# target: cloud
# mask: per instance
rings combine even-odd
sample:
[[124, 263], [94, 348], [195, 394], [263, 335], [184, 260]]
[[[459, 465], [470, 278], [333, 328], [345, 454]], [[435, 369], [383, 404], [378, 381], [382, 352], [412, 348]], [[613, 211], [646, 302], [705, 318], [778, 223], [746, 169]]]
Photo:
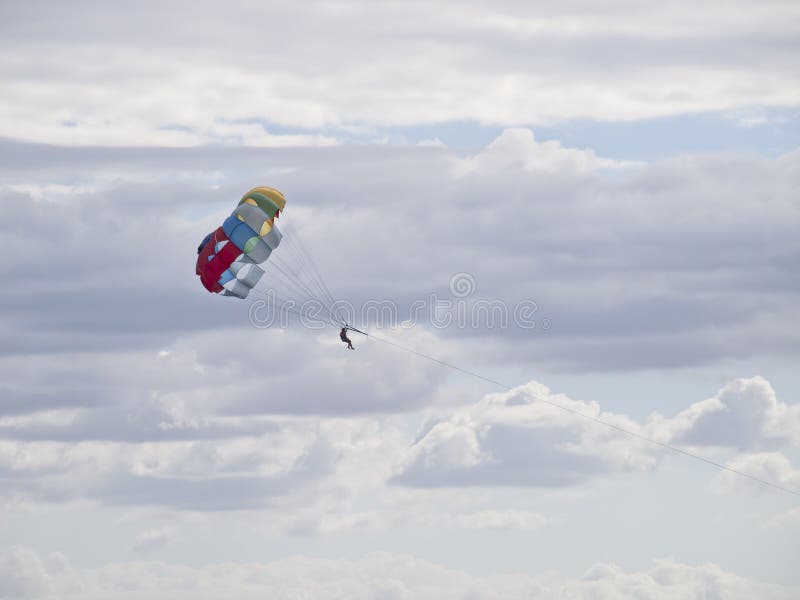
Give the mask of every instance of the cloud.
[[[0, 347], [0, 434], [8, 447], [6, 472], [16, 490], [44, 498], [93, 498], [112, 505], [129, 503], [217, 509], [257, 506], [344, 468], [351, 477], [371, 469], [369, 459], [347, 461], [307, 424], [315, 418], [402, 414], [464, 402], [447, 383], [448, 369], [370, 338], [356, 340], [357, 352], [345, 353], [333, 330], [257, 329], [248, 322], [248, 304], [205, 294], [192, 273], [198, 239], [224, 219], [234, 199], [265, 176], [291, 197], [286, 220], [299, 227], [333, 290], [360, 306], [374, 299], [394, 302], [399, 316], [434, 293], [453, 302], [452, 274], [467, 273], [475, 284], [465, 302], [536, 300], [537, 315], [553, 320], [550, 330], [479, 326], [437, 328], [431, 323], [380, 331], [389, 340], [458, 365], [539, 365], [542, 370], [594, 371], [701, 365], [725, 359], [792, 357], [800, 350], [796, 331], [785, 326], [797, 313], [797, 214], [793, 196], [800, 175], [797, 152], [773, 160], [741, 155], [689, 157], [613, 170], [592, 152], [539, 141], [530, 131], [515, 129], [471, 156], [442, 148], [186, 149], [63, 148], [10, 142], [0, 143], [0, 195], [8, 217], [0, 227], [2, 247], [37, 249], [1, 267], [8, 285], [1, 301], [7, 343]], [[586, 425], [500, 395], [440, 418], [411, 449], [397, 479], [412, 485], [572, 485], [602, 474], [652, 469], [660, 456], [651, 449], [589, 430]], [[755, 381], [692, 407], [674, 418], [637, 423], [625, 415], [602, 415], [662, 441], [756, 449], [797, 439], [797, 410], [777, 401], [765, 382]], [[134, 473], [138, 445], [167, 469]], [[601, 408], [536, 389], [535, 393], [598, 416]], [[77, 488], [51, 474], [62, 467], [86, 477], [87, 485]], [[263, 444], [270, 436], [289, 445], [284, 455]], [[310, 476], [298, 459], [306, 450], [315, 461]], [[377, 486], [392, 474], [379, 468], [372, 482]], [[221, 480], [230, 483], [228, 493], [212, 490]], [[466, 162], [472, 167], [458, 176], [453, 169]]]
[[[576, 540], [552, 499], [578, 493], [599, 495], [594, 479], [655, 469], [662, 452], [521, 396], [520, 390], [671, 443], [690, 445], [747, 469], [792, 485], [797, 474], [782, 446], [797, 442], [797, 408], [778, 401], [765, 381], [737, 384], [675, 416], [636, 419], [553, 393], [537, 383], [488, 398], [440, 366], [367, 337], [348, 354], [331, 331], [251, 327], [247, 305], [204, 293], [193, 274], [196, 243], [225, 217], [245, 189], [268, 182], [290, 197], [284, 223], [300, 228], [334, 293], [356, 303], [392, 301], [401, 320], [431, 294], [453, 301], [452, 274], [467, 273], [475, 284], [465, 304], [530, 302], [537, 327], [434, 327], [428, 314], [416, 328], [380, 328], [390, 341], [503, 380], [536, 365], [538, 374], [702, 367], [724, 361], [793, 366], [800, 351], [798, 287], [800, 153], [768, 158], [739, 153], [681, 157], [653, 163], [622, 163], [565, 140], [548, 139], [547, 131], [613, 131], [669, 130], [641, 119], [709, 112], [751, 126], [798, 106], [796, 8], [786, 2], [739, 2], [725, 7], [682, 0], [644, 9], [636, 2], [557, 4], [446, 2], [439, 5], [317, 2], [265, 7], [243, 2], [137, 3], [136, 10], [90, 1], [0, 6], [0, 78], [5, 106], [0, 119], [0, 244], [5, 250], [0, 303], [0, 471], [3, 539], [36, 545], [0, 550], [0, 597], [121, 598], [135, 596], [419, 598], [611, 597], [795, 597], [797, 590], [759, 584], [714, 567], [661, 563], [645, 568], [599, 563], [582, 580], [551, 574], [470, 575], [452, 568], [471, 557], [451, 557], [463, 539], [489, 543], [480, 573], [509, 570], [491, 543], [526, 538], [552, 551], [551, 539]], [[363, 547], [399, 546], [418, 531], [443, 534], [447, 567], [402, 554], [357, 556]], [[182, 565], [144, 562], [109, 563], [105, 548], [124, 559], [134, 552], [180, 556]], [[295, 557], [266, 563], [235, 562], [284, 556], [289, 548], [350, 555], [349, 561]], [[50, 550], [54, 539], [62, 539], [86, 567], [77, 568]], [[470, 136], [507, 128], [483, 148], [464, 148]], [[173, 519], [203, 525], [173, 536]], [[734, 492], [743, 484], [719, 477], [714, 486]], [[649, 477], [625, 477], [652, 493]], [[80, 537], [87, 530], [106, 536], [103, 544]], [[413, 440], [420, 413], [433, 415]], [[263, 538], [286, 540], [264, 553]], [[760, 572], [776, 572], [763, 556]]]
[[470, 529], [480, 529], [495, 530], [502, 529], [528, 531], [539, 529], [548, 523], [548, 519], [541, 514], [531, 511], [509, 510], [486, 510], [472, 513], [453, 515], [445, 518], [445, 524], [449, 522], [456, 527]]
[[787, 510], [771, 518], [767, 522], [767, 526], [782, 531], [786, 530], [787, 528], [800, 527], [800, 506]]
[[390, 6], [364, 2], [333, 6], [323, 3], [268, 9], [234, 2], [222, 16], [211, 3], [193, 3], [191, 19], [181, 4], [152, 16], [152, 10], [129, 11], [85, 1], [80, 22], [65, 8], [51, 4], [45, 12], [20, 7], [4, 17], [2, 49], [9, 59], [0, 75], [8, 108], [0, 127], [8, 136], [51, 143], [173, 146], [206, 142], [269, 145], [333, 143], [338, 133], [356, 126], [392, 126], [460, 120], [513, 125], [572, 118], [623, 120], [752, 106], [797, 105], [798, 95], [793, 77], [797, 44], [791, 28], [795, 9], [784, 3], [737, 2], [737, 18], [720, 18], [719, 11], [680, 1], [643, 13], [636, 4], [617, 3], [612, 7], [583, 3], [544, 8], [509, 2], [501, 10], [489, 2], [445, 3], [433, 14], [422, 5]]
[[350, 535], [367, 532], [373, 532], [385, 530], [387, 525], [386, 521], [378, 512], [372, 511], [348, 512], [337, 512], [327, 511], [321, 514], [309, 512], [287, 519], [284, 528], [285, 533], [291, 536], [313, 536]]
[[[407, 516], [389, 495], [402, 488], [426, 489], [475, 487], [498, 489], [509, 486], [561, 489], [618, 473], [647, 472], [656, 469], [667, 450], [642, 438], [690, 449], [721, 462], [720, 447], [745, 448], [792, 443], [793, 438], [771, 436], [770, 420], [756, 418], [765, 406], [781, 415], [794, 413], [796, 406], [777, 402], [767, 380], [757, 378], [730, 382], [713, 399], [699, 402], [669, 418], [655, 414], [640, 422], [624, 414], [603, 411], [597, 403], [574, 400], [535, 382], [454, 406], [445, 404], [426, 410], [427, 418], [415, 438], [407, 416], [375, 413], [367, 418], [356, 414], [329, 415], [321, 422], [314, 416], [269, 414], [270, 410], [240, 414], [241, 403], [231, 391], [211, 397], [174, 392], [135, 413], [135, 403], [106, 408], [103, 419], [91, 418], [99, 409], [79, 409], [80, 417], [63, 418], [60, 412], [44, 411], [4, 419], [0, 444], [0, 471], [9, 496], [48, 503], [86, 500], [109, 506], [160, 506], [176, 510], [209, 511], [272, 508], [286, 513], [285, 532], [294, 535], [328, 535], [351, 531], [384, 531], [389, 528], [421, 523]], [[509, 507], [501, 512], [494, 507], [470, 504], [434, 518], [436, 524], [462, 528], [533, 528], [545, 524], [547, 517]], [[775, 453], [741, 454], [730, 462], [731, 468], [794, 490], [800, 485], [785, 456]], [[714, 479], [713, 488], [722, 492], [750, 483], [725, 471]], [[366, 510], [356, 499], [375, 494], [376, 504]], [[724, 422], [700, 427], [719, 412]], [[734, 422], [728, 421], [727, 403], [733, 406]], [[748, 423], [742, 431], [735, 424]]]
[[[16, 383], [6, 387], [5, 418], [0, 418], [0, 431], [8, 436], [32, 439], [91, 439], [129, 441], [199, 439], [263, 434], [274, 428], [268, 420], [253, 417], [272, 415], [338, 415], [408, 411], [434, 402], [447, 373], [437, 365], [422, 363], [411, 354], [395, 352], [391, 347], [365, 339], [357, 340], [359, 356], [345, 355], [335, 330], [328, 329], [325, 334], [300, 328], [266, 330], [232, 327], [228, 329], [183, 336], [163, 350], [135, 350], [104, 353], [97, 352], [0, 358], [0, 372]], [[420, 331], [411, 337], [432, 347], [446, 347], [430, 335]], [[238, 352], [244, 347], [259, 349], [253, 354]], [[388, 340], [399, 334], [385, 333]]]
[[[400, 470], [392, 481], [403, 485], [425, 487], [456, 486], [568, 486], [583, 482], [593, 477], [617, 472], [653, 470], [666, 451], [662, 443], [679, 447], [730, 447], [742, 449], [797, 444], [796, 415], [800, 407], [778, 402], [770, 384], [762, 376], [749, 379], [738, 379], [724, 386], [715, 397], [693, 404], [670, 419], [654, 413], [641, 423], [625, 415], [603, 412], [597, 403], [576, 401], [562, 394], [553, 394], [546, 386], [533, 382], [506, 392], [487, 395], [474, 404], [463, 406], [448, 414], [430, 419], [407, 452]], [[729, 464], [737, 470], [791, 489], [800, 486], [784, 455], [777, 453], [741, 455]], [[743, 477], [729, 472], [720, 472], [713, 485], [719, 489], [730, 487]]]
[[[754, 477], [800, 493], [800, 471], [793, 467], [788, 457], [778, 451], [768, 453], [742, 454], [727, 462], [726, 466]], [[740, 476], [729, 471], [721, 471], [712, 482], [712, 488], [719, 493], [734, 493], [743, 491], [760, 492], [771, 491], [771, 489], [752, 479]]]
[[578, 598], [593, 596], [599, 598], [691, 598], [701, 596], [716, 598], [747, 598], [749, 594], [765, 598], [774, 597], [778, 598], [790, 591], [774, 586], [755, 586], [744, 578], [731, 574], [712, 564], [693, 567], [668, 560], [655, 561], [649, 571], [638, 573], [627, 573], [615, 565], [599, 563], [587, 571], [581, 584], [577, 584], [575, 591]]
[[57, 553], [42, 556], [27, 548], [15, 545], [8, 548], [0, 549], [0, 598], [12, 600], [32, 600], [50, 598], [55, 594], [75, 594], [77, 598], [84, 589], [80, 574], [69, 565], [64, 555]]
[[393, 481], [404, 485], [428, 487], [472, 485], [495, 486], [566, 486], [582, 482], [594, 476], [616, 472], [649, 470], [655, 466], [656, 457], [652, 447], [591, 422], [590, 419], [599, 419], [632, 432], [642, 432], [641, 426], [626, 416], [602, 413], [598, 404], [575, 401], [563, 395], [552, 394], [545, 386], [533, 382], [504, 393], [488, 395], [473, 405], [457, 410], [447, 417], [429, 422], [424, 431], [409, 450], [404, 465]]
[[[395, 324], [410, 317], [415, 302], [427, 302], [433, 293], [452, 302], [448, 283], [455, 272], [468, 272], [477, 284], [466, 305], [484, 300], [504, 303], [510, 316], [520, 301], [535, 301], [536, 328], [475, 326], [437, 330], [436, 335], [457, 341], [458, 353], [491, 362], [538, 363], [545, 369], [587, 371], [669, 368], [798, 353], [797, 332], [782, 325], [797, 316], [797, 213], [792, 199], [800, 174], [796, 152], [771, 160], [739, 155], [691, 157], [609, 170], [606, 161], [590, 152], [539, 141], [527, 130], [509, 130], [483, 151], [467, 156], [441, 148], [336, 148], [283, 151], [213, 148], [182, 150], [69, 149], [10, 143], [0, 144], [0, 195], [8, 216], [0, 235], [4, 247], [35, 246], [38, 252], [2, 267], [9, 286], [3, 298], [3, 323], [18, 341], [0, 347], [2, 353], [162, 350], [180, 336], [247, 326], [243, 304], [205, 295], [191, 272], [197, 242], [227, 214], [228, 200], [266, 177], [290, 196], [287, 223], [299, 226], [334, 293], [363, 308], [369, 300], [394, 303]], [[15, 405], [46, 404], [44, 387], [7, 383]], [[76, 381], [69, 389], [70, 403], [97, 404], [95, 390], [80, 390]], [[422, 323], [431, 322], [431, 311], [425, 307]], [[15, 223], [28, 223], [23, 235]], [[458, 177], [459, 164], [470, 169]]]
[[153, 529], [144, 531], [137, 535], [132, 546], [133, 551], [139, 553], [147, 553], [165, 546], [171, 536], [171, 532], [166, 529]]
[[672, 429], [671, 439], [676, 443], [701, 446], [727, 446], [745, 450], [791, 443], [796, 445], [800, 444], [800, 405], [788, 405], [777, 401], [775, 392], [767, 380], [762, 377], [755, 377], [748, 379], [738, 379], [724, 386], [714, 397], [694, 404], [674, 417], [666, 426]]
[[790, 586], [770, 585], [730, 573], [713, 564], [689, 565], [669, 560], [656, 561], [643, 571], [626, 571], [613, 564], [599, 563], [589, 569], [582, 579], [572, 579], [556, 574], [530, 575], [519, 573], [473, 575], [407, 555], [374, 552], [357, 559], [333, 560], [298, 556], [266, 563], [230, 563], [193, 567], [161, 563], [133, 562], [112, 564], [90, 569], [72, 567], [62, 559], [58, 565], [23, 547], [0, 552], [0, 589], [9, 597], [39, 600], [48, 597], [94, 599], [112, 596], [121, 600], [167, 594], [176, 599], [191, 598], [195, 600], [237, 598], [243, 600], [269, 597], [278, 600], [301, 597], [350, 598], [354, 600], [380, 598], [457, 599], [491, 600], [524, 598], [543, 599], [560, 595], [578, 600], [622, 598], [642, 598], [687, 600], [703, 596], [739, 600], [756, 597], [766, 600], [787, 600], [797, 595], [797, 589]]
[[66, 502], [85, 499], [111, 506], [161, 506], [183, 510], [231, 510], [263, 507], [276, 498], [313, 483], [329, 475], [337, 459], [336, 454], [325, 439], [310, 432], [287, 433], [282, 435], [209, 442], [197, 441], [131, 444], [107, 442], [34, 442], [0, 441], [0, 476], [7, 484], [6, 494], [42, 502]]
[[43, 596], [46, 589], [47, 574], [43, 563], [36, 554], [28, 550], [17, 547], [14, 547], [0, 554], [0, 598], [30, 598]]
[[594, 151], [565, 148], [557, 141], [538, 142], [530, 129], [519, 128], [505, 130], [480, 153], [470, 157], [455, 160], [454, 170], [457, 177], [462, 177], [473, 172], [479, 172], [482, 176], [501, 175], [508, 171], [540, 171], [563, 174], [595, 171], [602, 168], [623, 168], [627, 166], [637, 166], [637, 163], [604, 159], [595, 155]]

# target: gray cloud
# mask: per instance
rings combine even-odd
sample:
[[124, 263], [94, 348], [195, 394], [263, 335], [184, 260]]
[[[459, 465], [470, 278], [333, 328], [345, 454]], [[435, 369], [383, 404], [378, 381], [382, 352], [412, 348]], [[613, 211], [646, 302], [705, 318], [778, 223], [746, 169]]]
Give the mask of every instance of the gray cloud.
[[[539, 365], [539, 369], [615, 370], [704, 364], [725, 359], [797, 355], [797, 333], [784, 325], [797, 317], [797, 272], [797, 154], [770, 160], [738, 155], [684, 158], [647, 165], [618, 163], [553, 142], [541, 143], [527, 130], [510, 130], [479, 153], [468, 155], [438, 148], [356, 148], [233, 151], [222, 148], [169, 150], [155, 157], [134, 151], [96, 148], [69, 149], [24, 145], [15, 167], [0, 168], [2, 202], [9, 218], [0, 227], [2, 247], [37, 249], [1, 266], [6, 286], [1, 299], [6, 330], [0, 366], [3, 378], [0, 435], [26, 456], [48, 446], [81, 449], [88, 440], [114, 448], [151, 443], [169, 457], [175, 444], [195, 445], [202, 473], [137, 474], [124, 465], [116, 477], [78, 472], [93, 484], [76, 490], [55, 477], [59, 461], [49, 461], [42, 472], [10, 458], [3, 475], [13, 490], [44, 499], [92, 498], [108, 504], [147, 504], [214, 509], [256, 506], [298, 482], [214, 461], [210, 446], [255, 441], [293, 431], [275, 415], [302, 417], [405, 413], [437, 404], [449, 371], [369, 339], [357, 339], [357, 352], [344, 353], [335, 331], [256, 329], [247, 322], [248, 304], [206, 294], [193, 273], [198, 240], [218, 224], [244, 189], [266, 178], [290, 196], [285, 219], [299, 226], [334, 291], [358, 305], [372, 299], [394, 299], [402, 312], [433, 292], [452, 299], [448, 284], [454, 272], [470, 272], [478, 286], [468, 299], [536, 300], [540, 316], [553, 319], [550, 331], [494, 328], [402, 329], [383, 336], [459, 364]], [[566, 486], [611, 472], [652, 469], [659, 455], [613, 438], [597, 438], [581, 424], [497, 422], [482, 430], [445, 419], [413, 449], [397, 480], [410, 485]], [[747, 447], [747, 430], [699, 419], [676, 443], [724, 443], [709, 432], [724, 432], [732, 443]], [[652, 425], [675, 435], [680, 421]], [[13, 156], [20, 144], [8, 143], [0, 151]], [[616, 414], [627, 427], [646, 427]], [[316, 471], [323, 480], [336, 467]]]
[[230, 441], [226, 444], [200, 441], [139, 445], [87, 442], [68, 444], [49, 442], [0, 442], [0, 479], [8, 493], [40, 502], [61, 503], [85, 499], [111, 506], [160, 506], [174, 509], [202, 511], [262, 509], [275, 499], [315, 483], [331, 474], [337, 459], [336, 452], [322, 436], [306, 441], [285, 434], [279, 438], [286, 446], [272, 449], [263, 437]]
[[[221, 220], [229, 206], [219, 198], [235, 198], [253, 182], [252, 173], [263, 171], [290, 195], [288, 219], [300, 224], [334, 292], [361, 306], [368, 300], [390, 300], [398, 304], [398, 316], [407, 315], [413, 302], [434, 293], [450, 299], [447, 283], [454, 272], [469, 271], [477, 282], [476, 294], [466, 300], [537, 301], [539, 318], [548, 317], [554, 326], [546, 333], [521, 329], [448, 329], [438, 333], [465, 342], [464, 351], [508, 361], [534, 361], [556, 369], [596, 370], [704, 364], [725, 358], [797, 353], [798, 337], [782, 324], [797, 315], [797, 212], [793, 194], [798, 184], [797, 155], [790, 154], [773, 161], [744, 156], [710, 156], [638, 166], [607, 167], [594, 155], [538, 142], [524, 131], [509, 131], [479, 155], [464, 158], [440, 149], [339, 149], [281, 152], [214, 149], [167, 152], [157, 159], [123, 150], [57, 149], [60, 158], [37, 163], [33, 152], [23, 170], [5, 170], [4, 204], [9, 216], [2, 237], [5, 247], [36, 246], [36, 254], [4, 265], [3, 276], [15, 284], [3, 293], [4, 317], [16, 343], [0, 347], [4, 354], [86, 350], [90, 352], [165, 347], [177, 335], [246, 324], [243, 303], [223, 302], [202, 292], [193, 274], [194, 249], [201, 237]], [[213, 180], [202, 174], [212, 163], [217, 169]], [[88, 190], [76, 192], [76, 176]]]
[[[796, 8], [786, 2], [739, 2], [729, 11], [685, 1], [673, 2], [646, 12], [633, 2], [547, 6], [540, 3], [441, 3], [433, 10], [423, 3], [387, 4], [312, 2], [290, 7], [229, 3], [223, 15], [213, 3], [144, 4], [136, 12], [91, 1], [68, 7], [53, 3], [4, 8], [2, 49], [7, 57], [0, 75], [9, 108], [0, 127], [10, 137], [57, 143], [190, 145], [206, 141], [260, 145], [329, 144], [352, 131], [390, 125], [414, 125], [461, 119], [506, 125], [538, 123], [554, 119], [583, 118], [622, 120], [755, 106], [796, 106], [799, 100], [793, 74], [797, 71]], [[323, 136], [315, 133], [321, 127], [331, 132]]]
[[[136, 10], [101, 2], [0, 3], [0, 76], [4, 109], [0, 117], [0, 277], [0, 505], [2, 538], [37, 546], [0, 551], [0, 597], [121, 598], [143, 594], [202, 597], [520, 597], [796, 597], [796, 590], [747, 581], [711, 565], [693, 567], [666, 561], [636, 572], [598, 563], [579, 580], [554, 575], [478, 577], [451, 569], [485, 556], [481, 571], [508, 572], [515, 542], [535, 552], [574, 570], [574, 557], [559, 559], [552, 544], [585, 536], [585, 494], [613, 536], [622, 506], [634, 506], [628, 524], [641, 523], [660, 489], [678, 489], [690, 472], [620, 477], [622, 491], [606, 498], [597, 478], [656, 469], [663, 453], [512, 393], [486, 397], [450, 371], [373, 339], [356, 338], [357, 352], [346, 352], [332, 331], [252, 327], [247, 304], [209, 295], [193, 275], [196, 243], [225, 217], [242, 191], [265, 182], [286, 191], [290, 203], [283, 222], [300, 228], [334, 293], [359, 305], [379, 299], [396, 302], [399, 318], [432, 293], [450, 300], [453, 273], [468, 273], [477, 285], [465, 302], [535, 300], [537, 327], [447, 327], [379, 328], [387, 339], [503, 380], [556, 372], [628, 371], [739, 362], [794, 365], [800, 349], [798, 302], [800, 153], [769, 159], [741, 153], [681, 157], [650, 164], [616, 161], [510, 128], [485, 148], [382, 146], [427, 136], [463, 140], [498, 128], [543, 124], [571, 135], [571, 126], [616, 134], [658, 130], [640, 119], [698, 113], [737, 120], [763, 139], [772, 126], [762, 115], [787, 114], [798, 104], [798, 7], [788, 2], [671, 3], [643, 8], [639, 2], [485, 3], [305, 3], [298, 6], [195, 3], [139, 3]], [[694, 447], [736, 468], [796, 489], [797, 472], [784, 448], [800, 440], [797, 406], [778, 401], [765, 379], [740, 380], [675, 415], [633, 419], [529, 385], [534, 393], [662, 441]], [[411, 537], [424, 556], [447, 555], [448, 568], [405, 556], [370, 555], [360, 560], [291, 559], [256, 565], [234, 562], [302, 550], [346, 556], [384, 544], [400, 549]], [[777, 574], [795, 539], [768, 540], [738, 514], [708, 524], [722, 534], [779, 545], [746, 568]], [[59, 538], [88, 566], [151, 550], [182, 565], [129, 563], [77, 569], [51, 550]], [[701, 503], [653, 523], [653, 539], [669, 541], [673, 523], [699, 523], [717, 507]], [[717, 492], [752, 489], [722, 474], [711, 482]], [[727, 566], [744, 556], [727, 544], [718, 556]], [[673, 551], [718, 551], [685, 539]], [[413, 442], [412, 430], [424, 413], [433, 415]], [[630, 551], [622, 536], [602, 552]], [[457, 555], [467, 545], [486, 547], [485, 554]], [[597, 120], [634, 121], [631, 127], [598, 125]], [[265, 554], [264, 537], [286, 542]]]

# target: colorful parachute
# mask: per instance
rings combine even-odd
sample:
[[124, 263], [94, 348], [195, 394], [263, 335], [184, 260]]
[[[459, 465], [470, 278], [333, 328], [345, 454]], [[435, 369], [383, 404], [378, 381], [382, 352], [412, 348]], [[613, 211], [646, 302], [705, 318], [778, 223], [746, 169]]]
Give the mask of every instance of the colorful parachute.
[[254, 188], [244, 195], [236, 208], [220, 227], [205, 238], [198, 249], [196, 272], [207, 291], [245, 299], [264, 274], [261, 266], [281, 243], [282, 235], [273, 222], [285, 207], [286, 199], [280, 191], [270, 187], [263, 186]]
[[281, 192], [271, 187], [261, 186], [253, 189], [243, 196], [235, 209], [219, 228], [206, 236], [197, 249], [196, 273], [208, 291], [244, 299], [251, 295], [270, 302], [275, 310], [282, 313], [288, 313], [337, 326], [346, 325], [346, 315], [334, 299], [313, 258], [301, 240], [297, 229], [290, 228], [285, 238], [274, 223], [286, 206], [286, 200]]

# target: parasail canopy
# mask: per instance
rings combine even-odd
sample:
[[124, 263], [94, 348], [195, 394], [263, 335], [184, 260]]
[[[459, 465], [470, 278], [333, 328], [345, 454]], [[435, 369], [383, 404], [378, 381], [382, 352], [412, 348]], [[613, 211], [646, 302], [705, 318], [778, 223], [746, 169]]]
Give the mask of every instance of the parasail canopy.
[[282, 192], [272, 187], [260, 186], [248, 191], [218, 229], [207, 235], [198, 248], [196, 272], [207, 291], [243, 299], [255, 291], [263, 293], [269, 290], [286, 311], [298, 314], [308, 314], [309, 308], [316, 308], [316, 313], [323, 321], [338, 325], [346, 323], [311, 256], [294, 230], [285, 238], [274, 222], [286, 208], [286, 199]]

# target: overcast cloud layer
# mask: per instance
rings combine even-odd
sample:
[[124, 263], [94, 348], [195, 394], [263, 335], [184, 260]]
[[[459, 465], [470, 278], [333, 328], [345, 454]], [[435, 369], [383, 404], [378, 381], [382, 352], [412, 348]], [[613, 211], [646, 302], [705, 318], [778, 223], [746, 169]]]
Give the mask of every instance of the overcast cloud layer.
[[[552, 142], [538, 142], [530, 129], [509, 129], [478, 153], [464, 156], [446, 149], [402, 148], [378, 150], [356, 147], [289, 151], [205, 149], [146, 152], [85, 149], [56, 149], [10, 143], [1, 146], [6, 244], [38, 248], [27, 260], [4, 264], [4, 277], [16, 284], [6, 291], [6, 326], [19, 332], [15, 350], [95, 350], [166, 344], [179, 332], [249, 326], [245, 310], [199, 294], [190, 264], [198, 240], [224, 218], [229, 206], [220, 201], [259, 181], [251, 174], [262, 172], [277, 186], [292, 190], [288, 214], [305, 235], [336, 295], [352, 302], [358, 316], [374, 320], [381, 314], [366, 309], [371, 302], [391, 301], [394, 310], [376, 325], [397, 326], [414, 315], [482, 359], [565, 370], [620, 370], [692, 366], [734, 359], [792, 360], [800, 349], [797, 329], [784, 326], [798, 319], [798, 291], [800, 154], [795, 152], [772, 159], [740, 154], [677, 158], [650, 164], [620, 163]], [[469, 319], [435, 318], [431, 297], [443, 302], [464, 301]], [[507, 322], [473, 308], [475, 302], [505, 302]], [[460, 272], [471, 278], [468, 294], [454, 297], [449, 283]], [[527, 326], [518, 326], [515, 309], [532, 302]], [[332, 403], [332, 411], [347, 410], [348, 403]]]
[[694, 112], [797, 106], [800, 101], [798, 32], [800, 10], [795, 2], [676, 2], [654, 6], [623, 0], [599, 3], [461, 2], [425, 3], [305, 2], [301, 7], [277, 3], [227, 2], [222, 16], [214, 2], [143, 3], [136, 12], [102, 2], [3, 3], [0, 48], [6, 57], [0, 73], [7, 108], [0, 116], [0, 129], [5, 136], [50, 143], [134, 145], [149, 144], [186, 145], [209, 140], [272, 146], [330, 144], [352, 136], [375, 140], [382, 125], [406, 126], [464, 120], [503, 125], [581, 118], [625, 121]]
[[[636, 488], [667, 485], [675, 470], [699, 473], [687, 488], [709, 508], [721, 501], [770, 502], [747, 527], [750, 537], [770, 544], [781, 526], [781, 556], [761, 576], [788, 583], [783, 566], [794, 550], [795, 504], [753, 481], [687, 464], [663, 449], [592, 423], [593, 417], [659, 442], [678, 445], [785, 488], [799, 487], [800, 414], [795, 398], [781, 398], [763, 376], [721, 382], [718, 393], [676, 400], [643, 419], [570, 397], [536, 382], [493, 395], [439, 366], [371, 339], [357, 338], [358, 352], [343, 354], [334, 331], [291, 325], [262, 329], [249, 323], [249, 302], [227, 301], [199, 290], [192, 268], [197, 239], [222, 219], [236, 190], [249, 186], [249, 171], [269, 172], [284, 189], [297, 190], [285, 217], [301, 227], [324, 272], [357, 308], [371, 300], [395, 300], [399, 318], [419, 299], [463, 300], [467, 308], [484, 299], [513, 303], [535, 298], [534, 328], [434, 322], [424, 311], [418, 324], [368, 322], [388, 340], [490, 373], [501, 365], [547, 373], [633, 373], [645, 367], [666, 370], [744, 360], [792, 362], [798, 354], [796, 331], [784, 325], [796, 317], [797, 206], [798, 160], [795, 153], [772, 159], [734, 154], [630, 164], [537, 139], [529, 129], [509, 129], [474, 155], [433, 148], [264, 150], [210, 149], [154, 151], [54, 148], [11, 142], [4, 144], [3, 193], [7, 216], [3, 244], [38, 248], [23, 261], [5, 264], [4, 319], [14, 341], [2, 348], [3, 414], [0, 420], [0, 469], [8, 510], [20, 519], [5, 531], [36, 571], [46, 552], [69, 552], [60, 544], [31, 542], [24, 524], [44, 513], [98, 506], [104, 519], [124, 519], [114, 560], [125, 562], [113, 578], [151, 567], [125, 561], [166, 553], [180, 563], [191, 537], [224, 525], [251, 537], [274, 540], [272, 559], [286, 558], [280, 547], [314, 555], [317, 544], [353, 548], [354, 560], [368, 551], [416, 552], [392, 532], [440, 531], [477, 543], [486, 536], [543, 539], [563, 534], [589, 501], [616, 511], [601, 482], [628, 481]], [[434, 547], [421, 558], [463, 570], [475, 557], [448, 563], [446, 549]], [[609, 598], [633, 578], [653, 576], [615, 572]], [[467, 588], [501, 590], [503, 585], [465, 576]], [[89, 574], [70, 571], [88, 593], [100, 594]], [[697, 593], [691, 581], [681, 593], [658, 582], [649, 594]], [[652, 513], [650, 492], [638, 491], [641, 517]], [[714, 552], [691, 556], [690, 580]], [[761, 584], [738, 579], [722, 598]], [[457, 272], [469, 276], [466, 295], [450, 281]], [[600, 560], [588, 544], [581, 571]], [[409, 595], [421, 593], [409, 573], [402, 583]], [[514, 568], [533, 577], [546, 570], [527, 564]], [[660, 544], [650, 544], [653, 559], [666, 557]], [[687, 515], [678, 510], [663, 519], [664, 526]], [[726, 553], [720, 560], [735, 569], [739, 559]], [[540, 584], [524, 580], [512, 595]], [[66, 596], [71, 588], [59, 578], [54, 585]], [[730, 528], [735, 511], [714, 526]], [[352, 569], [377, 569], [368, 559]], [[769, 588], [776, 598], [792, 592]], [[672, 557], [684, 546], [670, 543]]]
[[[0, 600], [24, 598], [554, 598], [796, 598], [800, 593], [797, 571], [800, 475], [800, 329], [800, 141], [796, 137], [800, 100], [800, 10], [796, 2], [670, 2], [658, 7], [620, 0], [600, 3], [364, 2], [137, 4], [136, 10], [97, 2], [0, 3], [0, 207], [0, 278]], [[292, 319], [265, 327], [260, 295], [271, 286], [290, 296], [273, 270], [251, 301], [206, 294], [194, 273], [197, 243], [226, 217], [243, 191], [264, 183], [285, 191], [289, 204], [279, 223], [289, 240], [302, 237], [333, 293], [371, 337], [353, 335], [356, 352], [346, 351], [333, 328]], [[751, 131], [761, 142], [743, 146], [725, 135], [699, 145], [722, 150], [693, 154], [701, 116], [730, 123], [722, 132]], [[670, 123], [676, 153], [649, 152], [648, 123]], [[670, 445], [730, 468], [721, 470], [668, 449]], [[609, 156], [604, 135], [631, 149]]]

